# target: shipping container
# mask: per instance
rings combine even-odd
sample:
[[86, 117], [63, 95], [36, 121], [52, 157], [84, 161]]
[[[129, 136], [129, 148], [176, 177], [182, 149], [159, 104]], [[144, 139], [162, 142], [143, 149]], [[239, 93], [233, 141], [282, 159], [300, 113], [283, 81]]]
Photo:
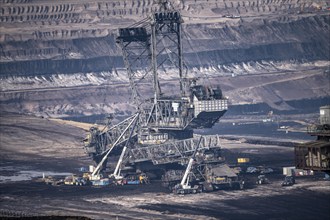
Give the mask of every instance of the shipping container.
[[294, 165], [293, 167], [283, 167], [283, 175], [287, 176], [291, 176], [294, 175], [295, 169]]
[[237, 158], [237, 162], [240, 163], [249, 163], [250, 161], [250, 159], [248, 158]]

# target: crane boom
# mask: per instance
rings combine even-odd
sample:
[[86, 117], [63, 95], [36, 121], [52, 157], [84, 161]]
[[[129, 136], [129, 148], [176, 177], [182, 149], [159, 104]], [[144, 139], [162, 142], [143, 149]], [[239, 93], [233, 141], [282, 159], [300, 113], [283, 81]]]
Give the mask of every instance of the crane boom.
[[130, 133], [128, 140], [127, 140], [125, 145], [123, 149], [117, 164], [115, 169], [112, 175], [113, 176], [116, 178], [118, 178], [120, 175], [120, 167], [122, 164], [126, 151], [128, 147], [128, 144], [132, 137], [134, 132], [134, 129], [137, 123], [139, 114], [139, 112], [135, 118], [134, 117], [134, 121], [135, 121]]
[[190, 159], [185, 172], [180, 184], [183, 188], [185, 188], [188, 186], [188, 182], [190, 181], [187, 181], [189, 173], [190, 173], [192, 166], [193, 163], [195, 159], [195, 156], [200, 145], [202, 139], [202, 135], [199, 140], [198, 144], [195, 149], [193, 154]]
[[138, 118], [139, 114], [140, 113], [137, 113], [134, 118], [130, 123], [125, 129], [122, 133], [117, 139], [114, 143], [108, 150], [104, 157], [103, 157], [101, 161], [95, 169], [93, 173], [92, 172], [92, 176], [94, 176], [100, 172], [101, 168], [101, 167], [114, 147], [116, 146], [121, 138], [130, 127], [133, 123]]

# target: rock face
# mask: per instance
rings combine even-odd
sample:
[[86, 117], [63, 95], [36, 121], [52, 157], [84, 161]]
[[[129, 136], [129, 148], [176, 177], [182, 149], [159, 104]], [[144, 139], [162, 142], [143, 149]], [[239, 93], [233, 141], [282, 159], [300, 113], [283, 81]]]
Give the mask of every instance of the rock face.
[[[127, 81], [120, 49], [116, 46], [115, 39], [118, 27], [126, 27], [146, 17], [159, 7], [150, 0], [75, 1], [71, 0], [50, 1], [46, 0], [1, 0], [0, 5], [0, 45], [1, 109], [10, 111], [37, 112], [55, 116], [83, 114], [87, 115], [113, 112], [124, 107], [131, 111], [133, 107], [128, 107], [129, 92], [126, 86]], [[264, 89], [257, 91], [257, 89], [233, 88], [242, 84], [224, 85], [224, 93], [228, 95], [234, 104], [263, 103], [282, 110], [290, 110], [290, 106], [275, 106], [274, 102], [325, 97], [329, 96], [329, 88], [326, 84], [330, 57], [330, 20], [329, 1], [316, 0], [251, 0], [247, 1], [205, 0], [196, 0], [177, 1], [172, 0], [172, 5], [181, 11], [185, 22], [184, 27], [183, 42], [185, 62], [192, 76], [202, 75], [215, 78], [241, 75], [246, 76], [253, 74], [277, 73], [301, 69], [306, 75], [311, 69], [318, 80], [311, 80], [312, 84], [306, 85], [305, 93], [288, 93], [269, 86], [274, 84], [267, 81], [260, 82]], [[277, 84], [300, 88], [301, 83], [293, 84], [298, 80], [277, 82], [275, 74], [272, 79]], [[109, 85], [117, 84], [112, 88], [119, 88], [120, 93], [114, 95]], [[164, 83], [169, 87], [174, 83], [168, 81]], [[166, 80], [173, 79], [177, 76], [170, 75]], [[237, 79], [245, 81], [244, 76]]]

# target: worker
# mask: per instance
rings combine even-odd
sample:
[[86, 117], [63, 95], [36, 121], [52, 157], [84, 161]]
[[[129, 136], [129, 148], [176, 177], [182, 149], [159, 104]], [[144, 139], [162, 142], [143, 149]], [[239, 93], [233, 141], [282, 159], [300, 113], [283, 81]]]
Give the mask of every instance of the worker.
[[144, 173], [142, 173], [139, 177], [140, 184], [149, 184], [148, 176]]
[[142, 173], [139, 177], [140, 184], [143, 184], [144, 182], [144, 175]]

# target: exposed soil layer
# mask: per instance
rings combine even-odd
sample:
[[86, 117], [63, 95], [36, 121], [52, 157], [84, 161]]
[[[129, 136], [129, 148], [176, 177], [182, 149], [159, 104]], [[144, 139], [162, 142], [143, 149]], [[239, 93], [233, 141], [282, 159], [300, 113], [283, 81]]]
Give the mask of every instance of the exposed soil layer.
[[[0, 7], [0, 18], [1, 22], [0, 43], [1, 50], [0, 57], [0, 76], [24, 75], [26, 76], [62, 73], [66, 74], [111, 71], [115, 68], [122, 68], [123, 64], [120, 51], [115, 42], [118, 27], [126, 27], [148, 16], [159, 7], [148, 0], [129, 0], [124, 2], [116, 0], [87, 2], [74, 0], [50, 2], [46, 0], [25, 2], [18, 1], [4, 1]], [[181, 11], [184, 19], [184, 49], [187, 67], [212, 67], [220, 71], [227, 71], [222, 65], [229, 64], [263, 61], [278, 61], [297, 60], [304, 61], [329, 60], [329, 2], [320, 0], [270, 1], [261, 2], [256, 0], [250, 0], [246, 2], [236, 1], [198, 0], [200, 1], [172, 1], [174, 8]]]
[[[51, 84], [47, 79], [29, 80], [32, 84], [25, 84], [26, 80], [17, 78], [12, 80], [8, 79], [4, 79], [1, 83], [3, 90], [0, 94], [0, 108], [5, 111], [13, 112], [28, 113], [45, 117], [76, 117], [77, 120], [82, 116], [104, 115], [112, 113], [118, 120], [130, 116], [135, 110], [131, 101], [131, 91], [127, 82], [111, 82], [111, 78], [101, 81], [102, 76], [95, 76], [90, 81], [83, 77], [72, 78], [63, 76], [59, 79], [55, 75]], [[230, 105], [229, 114], [248, 114], [253, 113], [265, 114], [272, 110], [275, 114], [292, 113], [309, 113], [318, 111], [319, 106], [329, 103], [330, 91], [330, 75], [325, 73], [323, 68], [304, 69], [293, 71], [287, 71], [285, 70], [274, 73], [252, 74], [236, 76], [213, 76], [200, 80], [207, 85], [221, 86], [224, 95], [228, 97]], [[172, 95], [179, 91], [177, 79], [163, 79], [162, 84], [163, 92], [168, 95]], [[146, 85], [139, 90], [142, 97], [147, 98], [151, 95], [150, 88]], [[84, 85], [74, 85], [70, 86], [71, 83], [80, 83], [84, 82]], [[92, 83], [100, 79], [94, 86]], [[66, 88], [60, 85], [68, 85]]]
[[[55, 2], [46, 0], [35, 1], [3, 0], [0, 6], [0, 108], [4, 111], [26, 113], [47, 117], [76, 117], [108, 114], [113, 112], [121, 118], [131, 115], [135, 109], [132, 105], [127, 75], [120, 48], [115, 43], [118, 29], [129, 26], [158, 10], [159, 6], [150, 0], [127, 0], [93, 1], [60, 0]], [[182, 37], [184, 63], [188, 70], [188, 78], [199, 77], [204, 85], [213, 86], [221, 85], [225, 96], [229, 96], [230, 104], [237, 106], [252, 105], [251, 109], [262, 105], [270, 111], [289, 112], [300, 111], [295, 102], [302, 100], [323, 100], [330, 95], [329, 71], [330, 47], [328, 36], [330, 35], [329, 2], [322, 0], [246, 1], [234, 0], [229, 2], [220, 0], [188, 0], [186, 1], [171, 1], [174, 8], [181, 11], [184, 20]], [[177, 72], [173, 70], [170, 63], [158, 70], [162, 88], [165, 96], [179, 94]], [[152, 81], [140, 86], [139, 92], [143, 98], [151, 98]]]

